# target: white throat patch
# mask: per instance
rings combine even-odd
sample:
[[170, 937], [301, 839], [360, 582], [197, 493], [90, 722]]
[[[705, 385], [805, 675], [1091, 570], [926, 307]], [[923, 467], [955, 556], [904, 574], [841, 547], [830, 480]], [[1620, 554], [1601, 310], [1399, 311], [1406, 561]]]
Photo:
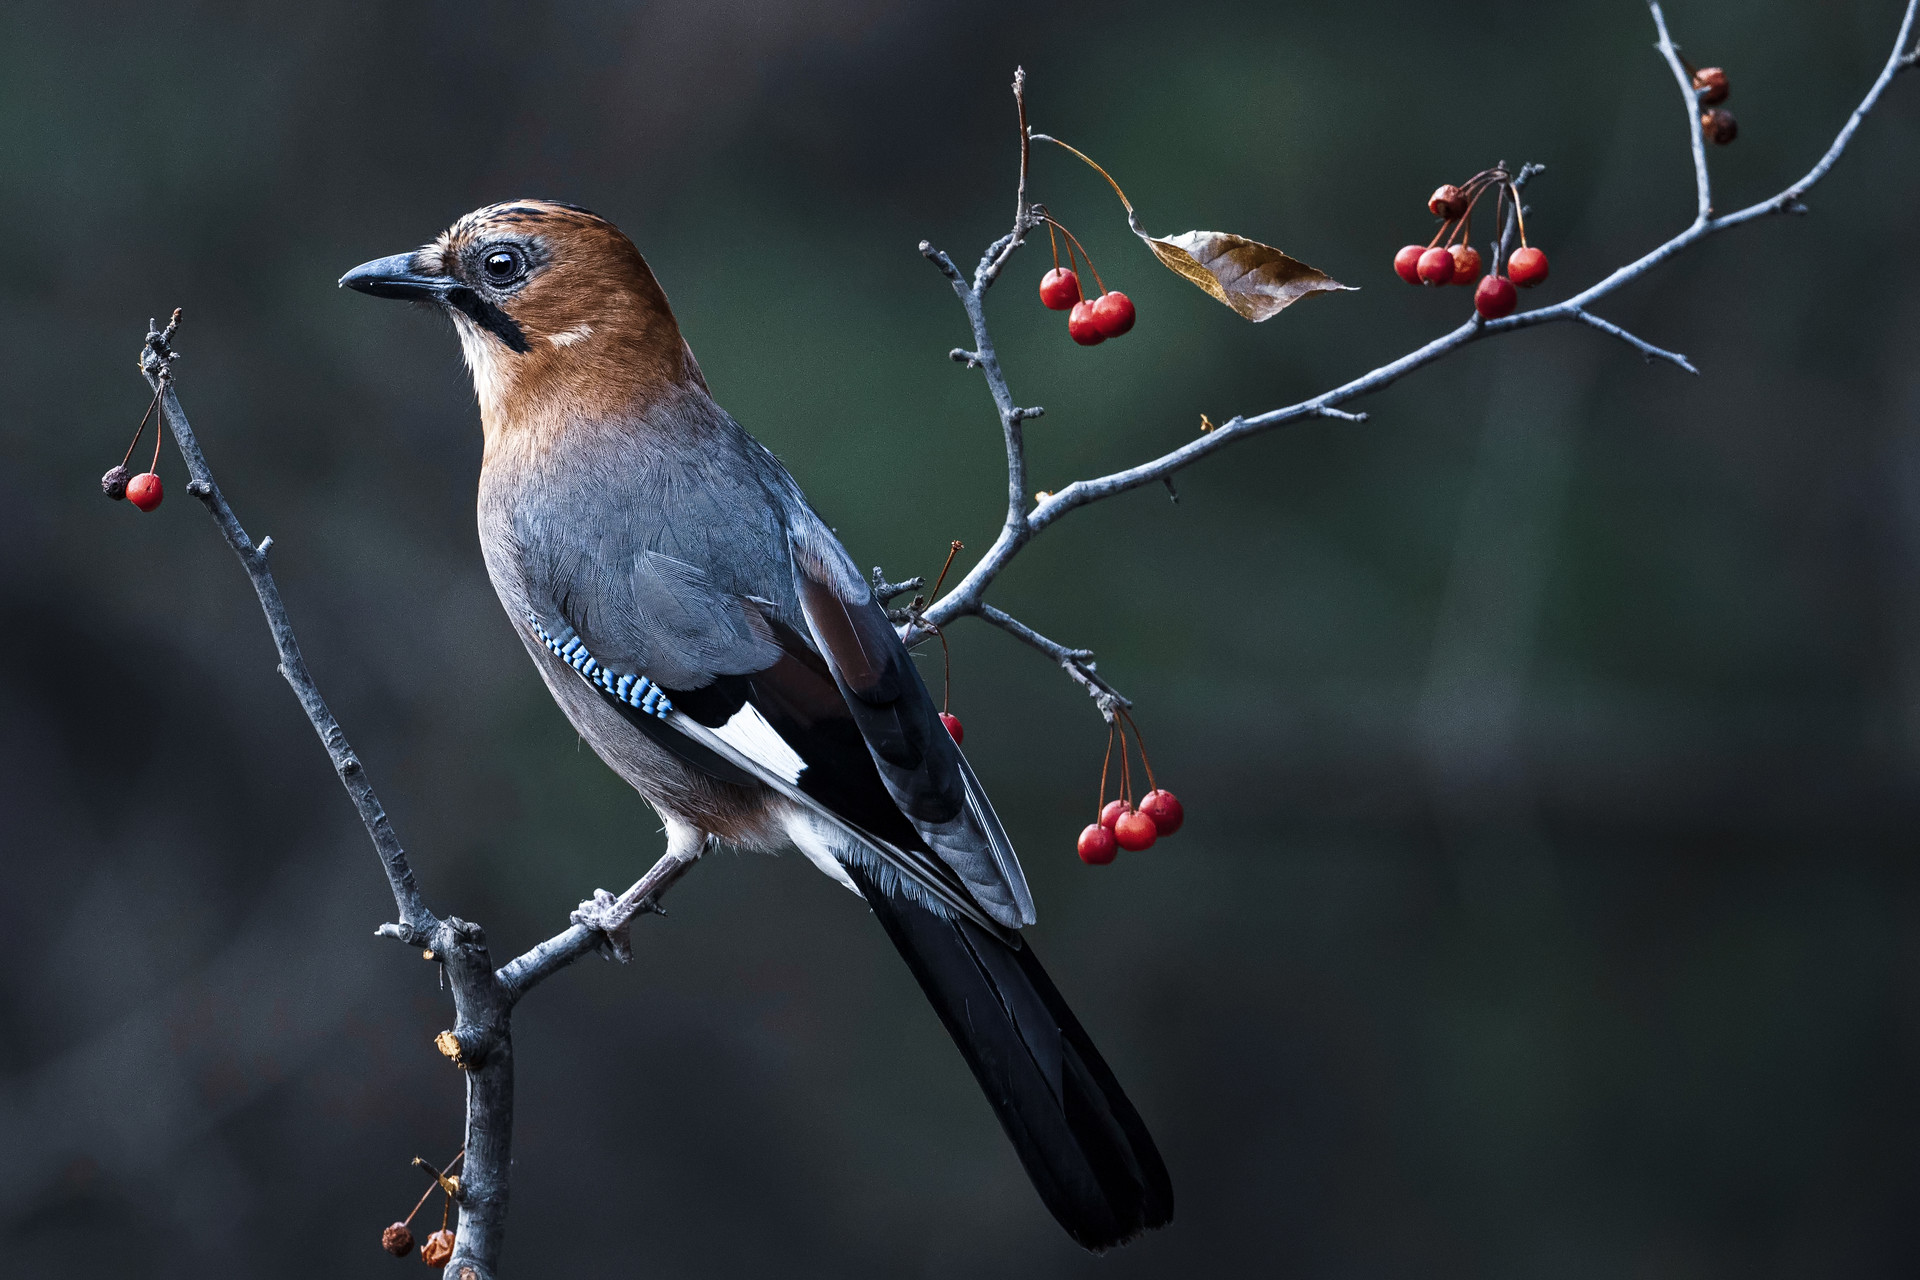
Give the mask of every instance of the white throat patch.
[[497, 419], [501, 411], [506, 389], [504, 372], [500, 365], [501, 355], [496, 340], [462, 313], [453, 310], [452, 317], [460, 340], [463, 359], [473, 378], [477, 395], [484, 415]]

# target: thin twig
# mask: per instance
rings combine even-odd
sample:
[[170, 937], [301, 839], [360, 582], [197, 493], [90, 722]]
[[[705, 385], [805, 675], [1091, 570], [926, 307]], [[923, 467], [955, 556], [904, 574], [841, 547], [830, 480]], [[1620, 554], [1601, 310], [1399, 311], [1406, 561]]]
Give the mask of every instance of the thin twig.
[[[967, 614], [988, 617], [982, 600], [989, 586], [1034, 536], [1072, 510], [1160, 480], [1248, 436], [1305, 418], [1346, 416], [1337, 406], [1383, 389], [1413, 372], [1487, 337], [1549, 323], [1576, 322], [1618, 338], [1651, 359], [1663, 360], [1691, 373], [1697, 371], [1684, 355], [1661, 348], [1590, 312], [1589, 305], [1643, 276], [1703, 238], [1763, 216], [1802, 210], [1801, 197], [1831, 169], [1895, 75], [1920, 60], [1920, 48], [1908, 49], [1920, 0], [1908, 0], [1888, 61], [1826, 151], [1805, 175], [1772, 197], [1718, 218], [1711, 216], [1711, 190], [1699, 121], [1698, 96], [1670, 38], [1661, 9], [1650, 0], [1661, 53], [1678, 78], [1687, 110], [1696, 174], [1696, 216], [1684, 230], [1565, 301], [1489, 322], [1475, 317], [1403, 356], [1305, 401], [1254, 415], [1238, 416], [1154, 459], [1108, 475], [1077, 481], [1040, 496], [1031, 511], [1025, 510], [1026, 463], [1016, 421], [1007, 436], [1010, 505], [1007, 518], [993, 544], [953, 589], [924, 612], [925, 623], [936, 627]], [[944, 267], [963, 302], [979, 353], [991, 350], [979, 298], [947, 263]], [[1005, 425], [1013, 402], [997, 363], [968, 361], [982, 369]], [[1496, 268], [1521, 213], [1516, 208], [1497, 222], [1493, 261]], [[1514, 179], [1515, 196], [1541, 168], [1528, 164]], [[910, 642], [923, 638], [928, 632], [909, 624], [902, 633]], [[939, 264], [946, 256], [923, 242], [922, 251]], [[1044, 134], [1029, 133], [1031, 140], [1048, 140]]]
[[181, 318], [177, 309], [164, 330], [151, 325], [138, 365], [159, 399], [162, 416], [175, 438], [189, 474], [188, 491], [201, 501], [249, 577], [279, 655], [279, 672], [293, 690], [357, 810], [385, 870], [407, 943], [424, 945], [439, 923], [424, 903], [403, 848], [359, 760], [309, 672], [265, 553], [251, 541], [215, 482], [195, 434], [174, 392], [172, 342]]
[[1583, 309], [1575, 308], [1575, 318], [1589, 326], [1618, 338], [1639, 350], [1648, 361], [1659, 359], [1668, 361], [1689, 373], [1697, 375], [1699, 371], [1684, 355], [1657, 347], [1643, 340], [1621, 327], [1598, 317]]
[[[609, 930], [576, 923], [499, 970], [493, 969], [480, 927], [455, 917], [437, 918], [426, 906], [405, 852], [363, 766], [310, 674], [267, 559], [272, 538], [253, 543], [221, 492], [174, 390], [173, 343], [181, 317], [177, 309], [165, 329], [151, 324], [138, 361], [190, 474], [187, 490], [202, 502], [251, 581], [278, 654], [280, 673], [295, 693], [356, 809], [385, 871], [399, 920], [381, 925], [376, 933], [423, 949], [425, 957], [442, 964], [453, 994], [457, 1023], [436, 1041], [466, 1076], [467, 1108], [463, 1171], [459, 1181], [460, 1220], [448, 1275], [494, 1280], [504, 1234], [511, 1162], [513, 1087], [510, 1017], [513, 1006], [533, 986], [600, 945], [623, 946], [626, 922], [636, 913], [657, 908], [657, 899], [692, 863], [672, 850], [618, 900], [610, 900]], [[599, 895], [581, 911], [597, 907]]]
[[1133, 703], [1096, 672], [1093, 650], [1072, 649], [1053, 641], [1001, 610], [983, 603], [978, 608], [976, 615], [1053, 659], [1076, 682], [1082, 685], [1094, 700], [1105, 718], [1112, 721], [1120, 709], [1130, 708]]
[[1695, 226], [1704, 225], [1711, 215], [1711, 186], [1700, 109], [1699, 91], [1694, 88], [1691, 75], [1670, 38], [1661, 7], [1657, 0], [1649, 0], [1649, 7], [1658, 35], [1656, 46], [1670, 68], [1686, 104], [1691, 152], [1695, 174], [1697, 203]]

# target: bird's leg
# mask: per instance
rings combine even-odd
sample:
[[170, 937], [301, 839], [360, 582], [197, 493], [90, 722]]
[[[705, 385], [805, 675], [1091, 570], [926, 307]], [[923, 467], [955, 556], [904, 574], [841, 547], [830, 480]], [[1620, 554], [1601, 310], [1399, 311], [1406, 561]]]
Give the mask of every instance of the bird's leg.
[[657, 901], [713, 843], [714, 836], [671, 817], [665, 817], [668, 845], [666, 852], [644, 876], [617, 898], [600, 888], [571, 915], [572, 922], [602, 934], [604, 951], [624, 964], [631, 956], [629, 925], [635, 916], [649, 911], [664, 914]]

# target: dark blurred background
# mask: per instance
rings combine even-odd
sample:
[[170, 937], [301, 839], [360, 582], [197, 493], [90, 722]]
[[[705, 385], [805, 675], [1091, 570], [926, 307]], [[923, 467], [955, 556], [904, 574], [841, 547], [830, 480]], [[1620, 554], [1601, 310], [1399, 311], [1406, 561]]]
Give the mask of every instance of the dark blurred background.
[[[445, 323], [334, 289], [345, 267], [420, 243], [471, 206], [526, 194], [570, 199], [611, 215], [651, 256], [720, 400], [785, 459], [864, 565], [931, 573], [952, 537], [984, 550], [1003, 502], [999, 436], [981, 380], [945, 358], [965, 337], [961, 309], [914, 245], [925, 235], [970, 263], [1011, 216], [1014, 64], [1029, 68], [1034, 121], [1106, 162], [1156, 231], [1225, 228], [1277, 244], [1364, 291], [1319, 299], [1252, 327], [1150, 262], [1096, 177], [1059, 153], [1037, 154], [1035, 188], [1141, 308], [1132, 337], [1084, 351], [1032, 295], [1047, 249], [1022, 253], [989, 310], [1018, 401], [1048, 408], [1031, 430], [1034, 489], [1140, 461], [1231, 415], [1286, 404], [1393, 357], [1463, 318], [1466, 291], [1410, 291], [1389, 270], [1395, 248], [1428, 235], [1427, 191], [1501, 158], [1550, 166], [1528, 193], [1554, 278], [1526, 302], [1560, 299], [1683, 226], [1693, 203], [1680, 104], [1639, 3], [913, 3], [137, 5], [14, 0], [0, 17], [0, 138], [8, 233], [0, 305], [0, 1271], [9, 1277], [400, 1274], [375, 1241], [423, 1188], [406, 1161], [460, 1146], [460, 1081], [428, 1043], [451, 1016], [429, 965], [371, 933], [392, 907], [366, 841], [288, 691], [241, 573], [163, 454], [171, 498], [148, 518], [97, 496], [147, 398], [132, 364], [147, 318], [184, 306], [180, 393], [241, 519], [278, 543], [274, 562], [313, 669], [370, 768], [436, 908], [485, 922], [499, 955], [546, 936], [592, 887], [624, 887], [662, 846], [653, 816], [577, 742], [537, 681], [482, 575], [472, 511], [479, 442], [471, 393]], [[630, 968], [590, 961], [539, 991], [517, 1017], [520, 1099], [508, 1266], [517, 1275], [1879, 1276], [1912, 1274], [1920, 1247], [1920, 872], [1920, 446], [1920, 75], [1896, 84], [1802, 218], [1721, 236], [1598, 309], [1699, 363], [1698, 380], [1590, 331], [1550, 327], [1474, 347], [1366, 402], [1368, 424], [1313, 422], [1258, 439], [1158, 487], [1074, 514], [1023, 555], [993, 598], [1057, 638], [1097, 648], [1192, 815], [1177, 841], [1091, 870], [1071, 850], [1092, 806], [1104, 730], [1084, 696], [1043, 660], [975, 622], [952, 628], [955, 697], [973, 758], [1020, 844], [1042, 909], [1034, 939], [1154, 1129], [1179, 1189], [1175, 1225], [1096, 1264], [1049, 1220], [938, 1024], [862, 907], [799, 860], [717, 855], [638, 934]], [[1891, 47], [1897, 3], [1675, 2], [1671, 20], [1691, 57], [1730, 68], [1740, 140], [1712, 156], [1723, 210], [1778, 190], [1821, 152]]]

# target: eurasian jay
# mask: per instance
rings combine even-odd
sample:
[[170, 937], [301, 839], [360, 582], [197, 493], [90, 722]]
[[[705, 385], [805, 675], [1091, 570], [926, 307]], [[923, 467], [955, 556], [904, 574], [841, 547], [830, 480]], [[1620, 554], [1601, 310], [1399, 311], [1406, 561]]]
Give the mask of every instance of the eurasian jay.
[[340, 284], [375, 296], [431, 302], [450, 315], [477, 391], [484, 441], [477, 514], [485, 564], [504, 608], [556, 701], [582, 738], [660, 814], [671, 854], [691, 863], [715, 839], [752, 851], [793, 848], [869, 904], [962, 1052], [1045, 1203], [1076, 1242], [1104, 1249], [1171, 1220], [1173, 1195], [1165, 1165], [1137, 1112], [1018, 931], [1036, 919], [1030, 891], [1007, 835], [871, 587], [781, 463], [715, 403], [658, 282], [631, 241], [608, 221], [567, 203], [518, 200], [473, 211], [424, 248], [355, 267]]

